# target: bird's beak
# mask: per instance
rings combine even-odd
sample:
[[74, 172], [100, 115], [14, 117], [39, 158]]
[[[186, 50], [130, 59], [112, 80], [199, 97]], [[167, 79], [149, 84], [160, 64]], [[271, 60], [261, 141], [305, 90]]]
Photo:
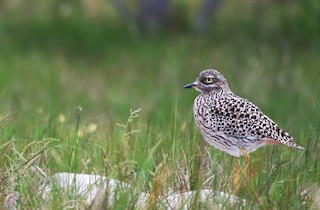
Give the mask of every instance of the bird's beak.
[[183, 87], [184, 88], [191, 88], [197, 86], [197, 83], [195, 82], [188, 84]]

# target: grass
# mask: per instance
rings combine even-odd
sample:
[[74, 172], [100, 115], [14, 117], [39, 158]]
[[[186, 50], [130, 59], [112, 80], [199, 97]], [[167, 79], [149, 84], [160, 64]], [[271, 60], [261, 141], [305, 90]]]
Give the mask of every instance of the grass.
[[[303, 152], [280, 146], [265, 147], [252, 154], [249, 181], [243, 181], [238, 196], [247, 199], [247, 208], [276, 209], [305, 209], [318, 207], [320, 177], [319, 136], [320, 113], [319, 50], [316, 46], [299, 47], [289, 40], [287, 45], [269, 40], [253, 40], [240, 34], [240, 38], [232, 35], [226, 40], [218, 33], [212, 37], [198, 37], [190, 34], [170, 35], [148, 38], [126, 37], [126, 29], [120, 28], [99, 31], [97, 26], [92, 26], [95, 34], [90, 33], [91, 28], [87, 24], [79, 28], [72, 21], [66, 23], [59, 34], [51, 34], [50, 30], [59, 32], [57, 23], [48, 21], [53, 24], [47, 28], [38, 21], [22, 28], [23, 33], [8, 33], [18, 31], [19, 25], [4, 26], [8, 32], [4, 33], [0, 42], [3, 47], [0, 59], [0, 115], [2, 120], [0, 124], [0, 203], [4, 204], [6, 196], [13, 192], [18, 192], [20, 196], [19, 203], [20, 208], [41, 208], [43, 201], [38, 192], [39, 187], [53, 174], [59, 172], [69, 172], [99, 174], [131, 184], [141, 191], [148, 192], [155, 196], [179, 191], [211, 188], [216, 191], [232, 192], [233, 158], [207, 145], [195, 127], [192, 117], [192, 105], [196, 92], [182, 89], [183, 85], [193, 81], [200, 70], [214, 66], [224, 74], [234, 92], [254, 102], [282, 127], [294, 136], [296, 142], [306, 148]], [[53, 198], [48, 204], [49, 208], [86, 207], [78, 197], [68, 196], [56, 188]], [[136, 201], [127, 196], [123, 196], [113, 205], [119, 209], [125, 209]], [[305, 189], [308, 193], [309, 199], [300, 195]], [[79, 37], [72, 38], [79, 32]]]

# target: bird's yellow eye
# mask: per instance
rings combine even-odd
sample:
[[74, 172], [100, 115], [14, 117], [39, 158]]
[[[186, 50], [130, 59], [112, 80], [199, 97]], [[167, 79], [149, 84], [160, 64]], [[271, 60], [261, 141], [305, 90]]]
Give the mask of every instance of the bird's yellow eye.
[[214, 78], [210, 77], [206, 77], [204, 80], [205, 83], [208, 84], [212, 84], [214, 82]]

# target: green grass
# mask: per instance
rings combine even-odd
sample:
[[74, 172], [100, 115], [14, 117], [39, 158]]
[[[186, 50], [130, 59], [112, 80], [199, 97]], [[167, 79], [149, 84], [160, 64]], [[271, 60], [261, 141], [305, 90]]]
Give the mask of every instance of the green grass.
[[[0, 61], [0, 115], [3, 120], [0, 124], [0, 203], [3, 204], [7, 195], [16, 190], [21, 196], [19, 207], [40, 208], [43, 202], [38, 192], [45, 179], [39, 172], [38, 167], [48, 176], [58, 172], [72, 172], [104, 175], [133, 185], [140, 191], [156, 193], [194, 189], [211, 188], [216, 191], [232, 192], [233, 158], [207, 145], [198, 132], [192, 118], [192, 104], [197, 92], [181, 88], [187, 83], [192, 82], [201, 70], [211, 67], [219, 69], [225, 76], [234, 92], [252, 101], [283, 128], [293, 135], [296, 142], [307, 149], [301, 152], [282, 146], [271, 146], [260, 149], [251, 155], [252, 160], [250, 170], [253, 175], [247, 183], [243, 181], [238, 196], [247, 200], [247, 208], [276, 209], [308, 209], [319, 196], [320, 172], [319, 141], [320, 123], [319, 72], [320, 60], [318, 47], [309, 45], [305, 47], [295, 46], [293, 39], [283, 44], [282, 40], [246, 37], [246, 33], [224, 37], [221, 31], [208, 37], [186, 34], [166, 35], [150, 38], [126, 36], [127, 29], [108, 27], [100, 31], [96, 25], [91, 26], [70, 21], [65, 23], [61, 29], [55, 21], [41, 22], [35, 21], [24, 27], [19, 21], [10, 26], [0, 25], [7, 30], [0, 40], [2, 47]], [[68, 201], [79, 198], [65, 195], [57, 188], [48, 207], [62, 209], [69, 205]], [[115, 205], [119, 209], [123, 209], [135, 202], [124, 195]], [[304, 189], [310, 193], [310, 199], [305, 200], [300, 194]], [[57, 35], [50, 33], [61, 30]]]

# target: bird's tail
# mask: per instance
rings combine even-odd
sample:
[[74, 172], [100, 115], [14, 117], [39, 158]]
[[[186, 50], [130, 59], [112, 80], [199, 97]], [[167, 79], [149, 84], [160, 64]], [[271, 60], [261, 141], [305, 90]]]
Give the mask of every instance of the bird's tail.
[[305, 148], [301, 146], [295, 144], [295, 146], [292, 146], [295, 148], [299, 150], [304, 150]]

